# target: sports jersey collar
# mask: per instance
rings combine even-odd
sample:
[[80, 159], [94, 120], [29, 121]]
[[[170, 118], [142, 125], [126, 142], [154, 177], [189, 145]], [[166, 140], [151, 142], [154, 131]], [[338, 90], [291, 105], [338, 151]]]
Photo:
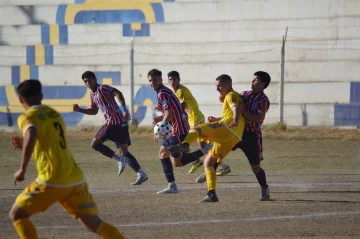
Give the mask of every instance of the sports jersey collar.
[[101, 85], [99, 84], [97, 84], [96, 87], [96, 91], [91, 91], [92, 94], [95, 94]]
[[32, 108], [38, 108], [45, 105], [41, 104], [38, 104], [40, 105], [34, 105], [30, 107]]

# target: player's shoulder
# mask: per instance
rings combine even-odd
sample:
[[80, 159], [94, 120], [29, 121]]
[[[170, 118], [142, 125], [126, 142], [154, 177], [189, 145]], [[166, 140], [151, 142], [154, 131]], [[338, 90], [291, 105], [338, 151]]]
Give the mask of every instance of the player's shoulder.
[[186, 92], [184, 91], [190, 92], [190, 90], [185, 86], [181, 84], [179, 86], [179, 90]]
[[232, 90], [232, 91], [229, 92], [226, 96], [226, 98], [229, 98], [240, 97], [240, 94], [237, 92]]

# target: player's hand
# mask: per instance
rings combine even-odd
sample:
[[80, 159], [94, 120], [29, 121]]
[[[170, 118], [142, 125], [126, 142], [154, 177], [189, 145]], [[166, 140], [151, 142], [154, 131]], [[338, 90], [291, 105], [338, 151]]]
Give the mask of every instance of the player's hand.
[[17, 136], [13, 136], [12, 138], [11, 136], [11, 144], [14, 149], [22, 149], [23, 145], [23, 138]]
[[230, 123], [229, 127], [234, 127], [238, 126], [238, 120], [233, 120], [231, 124]]
[[159, 139], [155, 136], [153, 138], [154, 142], [158, 143]]
[[157, 106], [152, 109], [155, 111], [159, 111], [158, 107]]
[[17, 182], [20, 182], [24, 180], [25, 179], [25, 175], [26, 171], [22, 169], [17, 170], [14, 174], [14, 184], [16, 185]]
[[73, 111], [78, 112], [80, 111], [80, 108], [78, 104], [73, 104]]
[[208, 119], [209, 122], [213, 122], [217, 121], [217, 118], [212, 116], [209, 116]]
[[126, 109], [123, 113], [124, 116], [127, 121], [130, 121], [131, 120], [131, 116], [127, 110]]

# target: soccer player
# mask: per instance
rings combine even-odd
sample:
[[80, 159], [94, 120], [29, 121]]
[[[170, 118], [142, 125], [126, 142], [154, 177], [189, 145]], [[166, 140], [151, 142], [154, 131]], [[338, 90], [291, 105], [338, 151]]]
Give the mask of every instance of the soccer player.
[[240, 147], [246, 156], [257, 179], [261, 187], [262, 194], [261, 199], [262, 201], [266, 201], [270, 200], [270, 192], [267, 184], [265, 172], [262, 168], [260, 164], [263, 159], [262, 148], [262, 137], [261, 126], [265, 118], [265, 116], [270, 106], [270, 102], [264, 91], [270, 83], [271, 79], [270, 75], [267, 72], [259, 71], [254, 73], [254, 77], [252, 81], [252, 90], [240, 92], [244, 102], [244, 107], [241, 112], [244, 116], [246, 120], [242, 141], [237, 144], [234, 148], [234, 150]]
[[[125, 100], [121, 92], [115, 88], [105, 85], [98, 84], [95, 74], [91, 71], [87, 71], [82, 74], [82, 79], [85, 85], [92, 91], [90, 96], [91, 106], [90, 108], [81, 109], [77, 103], [72, 106], [74, 111], [89, 115], [97, 115], [99, 108], [103, 112], [106, 122], [97, 133], [91, 144], [91, 147], [105, 156], [114, 159], [118, 162], [119, 167], [118, 176], [123, 172], [126, 162], [137, 174], [137, 178], [131, 185], [139, 185], [148, 180], [148, 176], [141, 168], [137, 160], [128, 150], [128, 148], [131, 144], [128, 128], [128, 122], [131, 116], [129, 114], [126, 108]], [[109, 139], [114, 142], [118, 150], [119, 154], [117, 154], [107, 146], [102, 143]], [[120, 108], [115, 99], [115, 96], [121, 105]]]
[[179, 152], [188, 153], [190, 150], [189, 145], [197, 140], [197, 138], [201, 137], [213, 143], [213, 147], [206, 156], [204, 162], [207, 185], [208, 185], [208, 192], [206, 196], [201, 202], [217, 202], [218, 198], [215, 191], [216, 189], [216, 175], [214, 165], [215, 165], [224, 158], [241, 139], [243, 133], [245, 122], [244, 118], [240, 115], [241, 108], [243, 107], [241, 98], [239, 93], [235, 92], [232, 88], [232, 80], [230, 76], [224, 74], [216, 77], [216, 84], [217, 90], [224, 99], [222, 113], [222, 117], [208, 117], [211, 122], [197, 126], [189, 132], [182, 144], [169, 147], [169, 150], [173, 152]]
[[[188, 118], [188, 122], [191, 129], [198, 125], [205, 123], [205, 119], [203, 114], [200, 110], [198, 104], [196, 100], [188, 88], [181, 84], [180, 83], [180, 74], [176, 71], [172, 71], [168, 73], [168, 81], [171, 86], [173, 91], [176, 95], [179, 100], [181, 105], [183, 109], [187, 114]], [[190, 174], [194, 173], [198, 168], [202, 166], [203, 163], [201, 159], [199, 159], [195, 161], [194, 160], [193, 165], [189, 171], [189, 175]]]
[[[167, 87], [162, 82], [162, 72], [156, 69], [151, 69], [148, 73], [147, 77], [150, 85], [157, 94], [157, 101], [158, 99], [157, 109], [163, 113], [163, 116], [154, 118], [153, 122], [154, 126], [157, 122], [164, 121], [171, 123], [173, 127], [173, 133], [170, 138], [163, 141], [159, 151], [159, 156], [168, 185], [165, 189], [157, 192], [159, 194], [179, 193], [179, 191], [175, 181], [173, 170], [173, 165], [177, 167], [183, 166], [200, 158], [207, 150], [211, 148], [212, 145], [206, 144], [203, 149], [194, 152], [194, 153], [182, 156], [178, 153], [172, 153], [166, 148], [172, 145], [177, 145], [183, 141], [188, 133], [189, 129], [189, 125], [187, 119], [186, 114], [183, 110], [179, 101], [175, 94]], [[158, 140], [155, 136], [154, 139], [157, 143]], [[172, 161], [170, 158], [171, 155]]]
[[119, 239], [124, 238], [115, 227], [101, 220], [98, 215], [98, 209], [91, 195], [88, 190], [88, 186], [80, 169], [72, 157], [67, 140], [65, 124], [60, 114], [48, 106], [41, 104], [42, 98], [41, 83], [37, 80], [26, 80], [19, 84], [17, 88], [19, 99], [26, 111], [18, 119], [18, 125], [23, 137], [11, 137], [11, 143], [14, 148], [22, 149], [21, 166], [14, 174], [14, 180], [15, 184], [24, 180], [28, 164], [31, 157], [34, 159], [38, 174], [37, 179], [24, 189], [18, 196], [10, 211], [9, 216], [20, 238], [25, 239], [39, 239], [37, 231], [34, 225], [29, 218], [33, 214], [41, 212], [45, 210], [53, 204], [57, 202], [71, 215], [82, 223], [91, 231], [97, 234], [103, 238], [114, 239]]

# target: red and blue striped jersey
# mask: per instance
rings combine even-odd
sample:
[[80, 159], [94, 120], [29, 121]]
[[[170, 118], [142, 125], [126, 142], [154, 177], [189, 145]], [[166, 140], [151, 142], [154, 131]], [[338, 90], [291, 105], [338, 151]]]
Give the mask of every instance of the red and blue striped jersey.
[[107, 125], [115, 125], [127, 123], [127, 122], [120, 109], [112, 93], [114, 88], [111, 87], [107, 85], [102, 85], [98, 84], [97, 87], [96, 91], [90, 93], [91, 107], [100, 109], [104, 116]]
[[[255, 93], [251, 90], [249, 91], [244, 91], [240, 93], [244, 101], [245, 110], [248, 112], [255, 114], [258, 114], [258, 112], [263, 112], [261, 113], [266, 114], [269, 109], [270, 105], [270, 102], [268, 98], [264, 93], [264, 92]], [[259, 123], [252, 121], [246, 120], [245, 130], [250, 131], [250, 130], [254, 132], [261, 132], [261, 126], [263, 122]]]
[[188, 132], [190, 127], [187, 119], [186, 114], [183, 110], [181, 105], [177, 97], [173, 92], [172, 90], [165, 86], [161, 86], [157, 94], [158, 105], [157, 107], [160, 111], [164, 112], [166, 110], [172, 110], [173, 114], [173, 119], [172, 117], [171, 121], [173, 128], [173, 135], [175, 136], [182, 135], [186, 135]]

